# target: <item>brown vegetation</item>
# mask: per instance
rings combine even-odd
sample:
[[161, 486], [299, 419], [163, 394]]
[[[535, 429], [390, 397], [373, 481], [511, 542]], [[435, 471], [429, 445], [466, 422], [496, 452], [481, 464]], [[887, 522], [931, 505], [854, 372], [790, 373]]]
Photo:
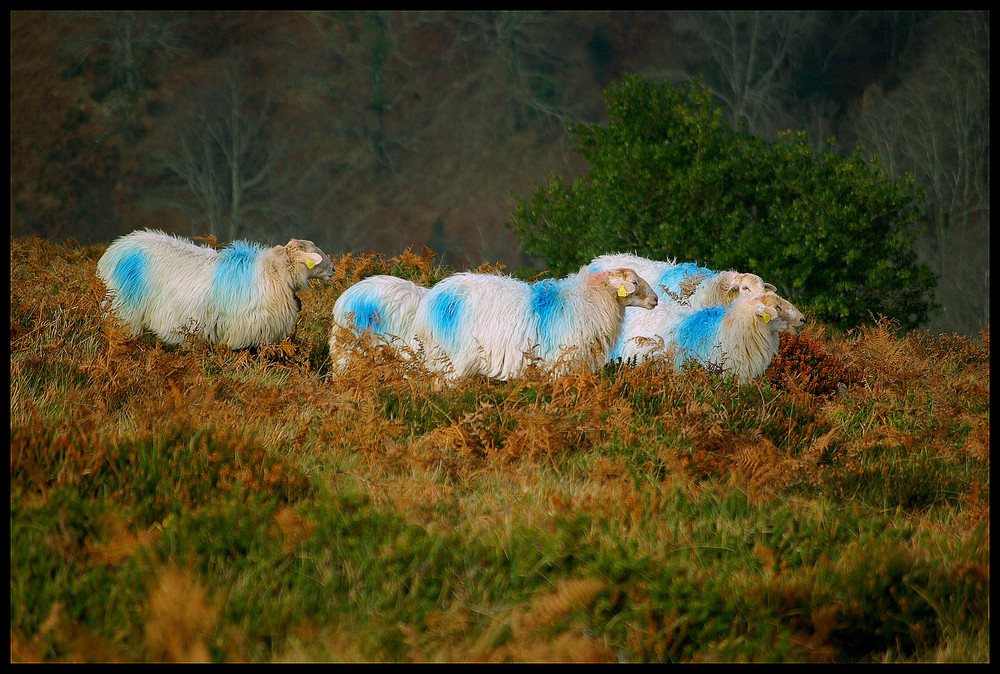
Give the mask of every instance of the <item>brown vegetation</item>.
[[[389, 513], [431, 535], [464, 536], [505, 546], [524, 527], [548, 536], [574, 517], [605, 523], [586, 539], [667, 560], [699, 547], [697, 519], [679, 528], [673, 513], [678, 493], [694, 502], [717, 489], [741, 494], [752, 504], [796, 503], [807, 512], [815, 492], [861, 509], [885, 498], [919, 531], [946, 532], [954, 545], [964, 545], [989, 523], [988, 479], [968, 484], [941, 471], [940, 465], [989, 465], [989, 333], [977, 340], [896, 334], [886, 322], [838, 337], [815, 325], [782, 342], [780, 354], [762, 382], [732, 384], [695, 367], [676, 374], [657, 362], [553, 378], [536, 368], [511, 383], [474, 378], [444, 391], [416, 364], [371, 345], [341, 375], [327, 372], [326, 340], [332, 303], [343, 289], [371, 273], [397, 273], [430, 284], [447, 271], [435, 266], [433, 252], [341, 256], [334, 282], [306, 290], [296, 334], [278, 345], [238, 352], [192, 339], [177, 348], [166, 348], [149, 335], [128, 339], [113, 320], [101, 319], [102, 288], [93, 271], [102, 248], [11, 240], [11, 481], [19, 506], [44, 503], [61, 487], [100, 484], [102, 504], [137, 505], [144, 486], [135, 472], [151, 446], [162, 447], [158, 488], [143, 506], [156, 521], [151, 527], [109, 512], [87, 537], [74, 535], [68, 522], [48, 544], [55, 554], [84, 568], [116, 568], [141, 558], [154, 570], [144, 596], [145, 659], [160, 661], [253, 660], [262, 657], [232, 623], [220, 627], [225, 592], [183, 559], [159, 559], [168, 506], [196, 513], [217, 499], [248, 491], [279, 504], [267, 522], [267, 539], [288, 559], [315, 541], [317, 522], [300, 505], [320, 492], [363, 493], [377, 511]], [[646, 582], [570, 573], [526, 599], [490, 607], [488, 620], [478, 613], [476, 599], [458, 596], [402, 630], [414, 661], [614, 661], [619, 654], [583, 628], [578, 616], [625, 607], [648, 614], [616, 646], [641, 659], [671, 658], [691, 648], [684, 608], [659, 608]], [[796, 552], [773, 542], [757, 541], [752, 556], [772, 574], [748, 596], [778, 596], [802, 627], [795, 638], [800, 657], [826, 662], [844, 652], [838, 629], [868, 620], [861, 605], [822, 604], [790, 565]], [[119, 661], [137, 657], [106, 636], [100, 636], [57, 602], [34, 634], [11, 633], [12, 662], [50, 659], [46, 644], [56, 644], [60, 659]], [[289, 637], [268, 656], [272, 660], [367, 659], [358, 637], [300, 615]], [[835, 560], [819, 560], [811, 574], [853, 573], [864, 546]], [[948, 570], [955, 583], [966, 575], [988, 588], [988, 568], [970, 559], [966, 571]], [[923, 456], [938, 473], [913, 473], [907, 456]], [[929, 508], [943, 500], [952, 505], [943, 520]], [[727, 657], [707, 645], [695, 659]], [[396, 555], [391, 544], [376, 554]]]

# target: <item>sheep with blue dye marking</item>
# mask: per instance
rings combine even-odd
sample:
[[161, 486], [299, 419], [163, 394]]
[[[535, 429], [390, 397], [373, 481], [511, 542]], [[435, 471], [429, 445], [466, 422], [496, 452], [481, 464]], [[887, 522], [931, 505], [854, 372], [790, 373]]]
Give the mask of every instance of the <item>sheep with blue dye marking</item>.
[[781, 313], [780, 297], [771, 291], [758, 294], [738, 294], [729, 305], [717, 304], [699, 309], [674, 302], [661, 302], [653, 310], [632, 315], [623, 328], [621, 339], [610, 354], [609, 360], [641, 360], [662, 355], [674, 357], [674, 368], [680, 368], [685, 361], [695, 361], [713, 371], [749, 379], [761, 377], [778, 351], [781, 333], [787, 327]]
[[[648, 282], [660, 295], [662, 301], [675, 300], [696, 308], [703, 308], [718, 304], [729, 304], [738, 295], [750, 295], [777, 291], [774, 285], [765, 282], [756, 274], [733, 271], [714, 271], [694, 263], [678, 263], [674, 261], [657, 261], [626, 253], [600, 255], [591, 262], [596, 268], [605, 269], [628, 267], [633, 269]], [[785, 325], [784, 331], [792, 335], [797, 335], [806, 318], [793, 304], [778, 295], [782, 321]]]
[[188, 332], [235, 349], [281, 341], [291, 334], [301, 306], [297, 293], [307, 287], [310, 279], [330, 280], [334, 267], [325, 254], [310, 241], [292, 239], [287, 245], [268, 248], [255, 243], [238, 241], [221, 250], [198, 245], [185, 238], [149, 229], [133, 232], [114, 241], [98, 262], [97, 273], [108, 289], [105, 304], [134, 336], [147, 329], [168, 344], [180, 344]]
[[417, 306], [429, 290], [405, 279], [387, 275], [379, 275], [366, 278], [352, 285], [339, 296], [333, 307], [333, 326], [330, 334], [329, 351], [335, 366], [341, 367], [345, 364], [350, 347], [350, 341], [366, 332], [378, 342], [387, 344], [403, 352], [409, 348], [414, 348], [415, 331], [414, 322]]
[[626, 306], [650, 309], [657, 304], [657, 296], [653, 289], [631, 269], [596, 271], [584, 267], [577, 273], [561, 279], [528, 283], [506, 276], [476, 273], [459, 273], [440, 281], [422, 299], [416, 313], [416, 332], [426, 351], [428, 368], [450, 379], [475, 374], [506, 380], [521, 374], [533, 359], [557, 373], [565, 372], [577, 361], [595, 370], [601, 367], [618, 338]]

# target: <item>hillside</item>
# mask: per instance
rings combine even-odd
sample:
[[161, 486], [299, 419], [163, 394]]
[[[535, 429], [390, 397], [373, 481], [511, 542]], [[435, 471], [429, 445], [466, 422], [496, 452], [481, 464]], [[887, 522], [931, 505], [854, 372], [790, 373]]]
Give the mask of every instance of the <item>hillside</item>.
[[13, 239], [11, 251], [11, 662], [460, 662], [989, 662], [990, 531], [989, 338], [896, 333], [886, 322], [836, 336], [812, 325], [798, 338], [784, 338], [780, 355], [762, 380], [740, 383], [693, 368], [676, 373], [655, 362], [553, 378], [539, 370], [506, 384], [475, 378], [441, 389], [414, 364], [372, 347], [340, 375], [331, 372], [326, 352], [331, 304], [348, 285], [374, 273], [393, 273], [428, 285], [451, 271], [435, 264], [435, 252], [337, 256], [337, 278], [304, 291], [295, 335], [278, 345], [239, 353], [194, 340], [168, 349], [148, 335], [130, 339], [101, 313], [102, 287], [94, 272], [104, 246], [63, 245], [40, 239]]

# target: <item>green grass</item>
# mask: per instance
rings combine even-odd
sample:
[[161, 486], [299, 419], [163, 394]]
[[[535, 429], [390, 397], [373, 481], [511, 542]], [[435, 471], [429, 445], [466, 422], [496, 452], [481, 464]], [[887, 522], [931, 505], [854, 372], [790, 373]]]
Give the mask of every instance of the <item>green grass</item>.
[[552, 379], [537, 371], [505, 384], [476, 378], [448, 388], [378, 348], [363, 352], [344, 374], [331, 373], [325, 347], [332, 303], [343, 289], [368, 274], [397, 273], [429, 285], [448, 272], [432, 265], [433, 255], [341, 257], [335, 281], [306, 291], [295, 336], [280, 345], [242, 353], [194, 341], [169, 349], [148, 335], [129, 340], [100, 314], [101, 287], [93, 272], [102, 249], [14, 240], [11, 260], [11, 662], [152, 661], [282, 662], [287, 661], [964, 662], [989, 660], [989, 340], [898, 333], [885, 322], [835, 336], [814, 325], [800, 339], [783, 341], [781, 356], [761, 381], [738, 384], [692, 368], [675, 374], [656, 362]]

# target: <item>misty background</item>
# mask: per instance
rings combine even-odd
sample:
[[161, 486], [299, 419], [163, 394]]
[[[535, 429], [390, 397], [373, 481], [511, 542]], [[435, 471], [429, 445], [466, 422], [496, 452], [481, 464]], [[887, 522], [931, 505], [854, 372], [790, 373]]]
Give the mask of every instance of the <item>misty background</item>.
[[11, 12], [11, 235], [104, 244], [136, 228], [153, 227], [183, 235], [282, 243], [293, 237], [310, 239], [332, 256], [348, 252], [391, 255], [428, 245], [443, 263], [460, 270], [487, 262], [544, 269], [544, 261], [526, 259], [505, 222], [514, 205], [512, 194], [524, 197], [556, 175], [570, 181], [587, 169], [570, 145], [567, 126], [604, 122], [603, 89], [629, 72], [657, 82], [703, 77], [731, 121], [770, 141], [784, 129], [807, 130], [815, 150], [849, 154], [858, 144], [879, 155], [890, 175], [913, 174], [924, 188], [918, 254], [939, 276], [935, 298], [944, 308], [925, 328], [974, 335], [989, 324], [989, 12], [859, 12], [374, 12]]

